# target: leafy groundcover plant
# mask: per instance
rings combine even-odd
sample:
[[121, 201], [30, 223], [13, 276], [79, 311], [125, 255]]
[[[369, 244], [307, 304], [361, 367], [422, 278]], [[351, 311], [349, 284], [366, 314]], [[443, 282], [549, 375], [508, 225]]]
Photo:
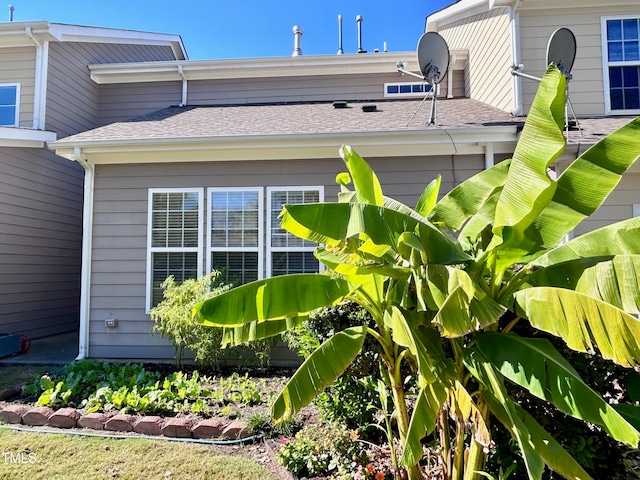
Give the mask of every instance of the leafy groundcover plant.
[[[600, 206], [640, 153], [640, 119], [631, 122], [581, 154], [555, 181], [546, 172], [567, 146], [563, 135], [566, 78], [552, 64], [542, 80], [512, 159], [495, 166], [462, 183], [438, 201], [439, 178], [427, 186], [414, 209], [384, 196], [378, 179], [366, 162], [347, 146], [340, 150], [348, 171], [336, 177], [342, 189], [337, 203], [285, 205], [281, 214], [283, 229], [321, 245], [315, 252], [330, 274], [280, 276], [241, 286], [195, 306], [194, 315], [202, 324], [223, 327], [230, 344], [274, 335], [298, 325], [312, 310], [350, 299], [371, 313], [376, 325], [350, 327], [329, 337], [301, 366], [272, 405], [275, 419], [288, 418], [313, 399], [353, 361], [368, 334], [380, 342], [383, 377], [394, 404], [402, 477], [421, 479], [422, 440], [430, 433], [437, 437], [447, 479], [480, 478], [492, 440], [488, 428], [489, 419], [500, 422], [518, 444], [529, 479], [541, 479], [547, 467], [570, 479], [591, 479], [581, 464], [508, 394], [509, 383], [550, 404], [565, 414], [593, 424], [618, 441], [637, 447], [640, 435], [630, 422], [590, 387], [547, 339], [515, 334], [520, 323], [559, 337], [573, 350], [597, 354], [622, 366], [636, 366], [640, 358], [640, 321], [634, 317], [640, 306], [640, 218], [629, 219], [564, 242], [566, 235]], [[400, 370], [405, 362], [415, 370], [419, 393], [409, 409]]]

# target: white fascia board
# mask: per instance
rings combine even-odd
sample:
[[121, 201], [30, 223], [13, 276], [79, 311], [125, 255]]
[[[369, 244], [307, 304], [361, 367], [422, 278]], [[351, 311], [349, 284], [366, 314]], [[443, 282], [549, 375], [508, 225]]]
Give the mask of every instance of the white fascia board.
[[461, 0], [427, 17], [425, 31], [438, 31], [438, 27], [443, 24], [450, 23], [472, 15], [486, 11], [490, 8], [490, 0]]
[[406, 62], [409, 70], [418, 70], [415, 52], [385, 52], [381, 53], [284, 57], [274, 57], [250, 59], [237, 59], [133, 63], [121, 64], [99, 64], [89, 66], [92, 80], [99, 84], [105, 84], [181, 80], [182, 78], [178, 70], [180, 66], [187, 80], [205, 80], [251, 78], [302, 77], [324, 75], [369, 74], [395, 72], [397, 61]]
[[15, 147], [38, 148], [43, 148], [47, 143], [56, 141], [57, 137], [56, 132], [10, 127], [0, 127], [0, 147]]
[[78, 148], [92, 164], [120, 164], [131, 163], [135, 154], [135, 163], [161, 163], [262, 160], [283, 160], [337, 158], [339, 147], [344, 144], [352, 145], [362, 156], [383, 157], [482, 154], [487, 143], [493, 143], [495, 153], [511, 153], [518, 138], [517, 125], [511, 126], [463, 128], [427, 128], [420, 130], [396, 131], [388, 132], [370, 131], [318, 134], [257, 135], [151, 139], [104, 140], [69, 142], [61, 141], [49, 145], [57, 154], [68, 158]]

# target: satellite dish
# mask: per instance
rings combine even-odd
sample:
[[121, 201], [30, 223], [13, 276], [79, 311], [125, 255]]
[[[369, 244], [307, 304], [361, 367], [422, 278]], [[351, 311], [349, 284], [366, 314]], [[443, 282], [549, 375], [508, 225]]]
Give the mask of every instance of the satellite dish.
[[569, 78], [572, 67], [575, 60], [577, 46], [575, 37], [572, 31], [567, 28], [562, 27], [554, 31], [549, 40], [547, 48], [546, 61], [547, 66], [551, 63], [555, 64], [565, 77]]
[[[576, 40], [574, 34], [569, 28], [561, 27], [554, 31], [550, 37], [548, 43], [546, 55], [547, 66], [553, 63], [566, 78], [565, 127], [568, 135], [570, 125], [569, 118], [569, 110], [571, 110], [574, 122], [581, 135], [583, 134], [569, 97], [569, 82], [572, 78], [571, 71], [575, 60], [577, 48]], [[511, 74], [541, 82], [541, 78], [526, 74], [521, 72], [523, 65], [513, 65], [511, 68]]]
[[446, 41], [440, 35], [435, 32], [427, 32], [420, 37], [417, 47], [417, 59], [420, 70], [420, 74], [418, 74], [405, 70], [403, 62], [399, 61], [396, 66], [397, 71], [403, 74], [408, 74], [419, 78], [432, 86], [429, 92], [427, 92], [423, 100], [418, 107], [407, 124], [409, 125], [426, 100], [429, 93], [432, 93], [432, 102], [430, 118], [428, 125], [435, 125], [436, 117], [437, 86], [445, 77], [449, 68], [450, 54]]
[[437, 32], [426, 32], [420, 38], [417, 47], [417, 59], [420, 70], [425, 80], [432, 85], [436, 85], [442, 81], [447, 72], [449, 66], [450, 56], [449, 49], [445, 40]]

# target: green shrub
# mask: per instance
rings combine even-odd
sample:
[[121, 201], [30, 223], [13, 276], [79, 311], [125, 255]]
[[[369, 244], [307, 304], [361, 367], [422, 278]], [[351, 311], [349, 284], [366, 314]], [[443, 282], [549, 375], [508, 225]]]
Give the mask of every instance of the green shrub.
[[[343, 374], [314, 401], [320, 409], [323, 420], [342, 422], [349, 428], [361, 429], [375, 422], [375, 414], [380, 404], [375, 387], [380, 376], [378, 361], [379, 344], [371, 336], [365, 339], [365, 347]], [[335, 333], [352, 326], [362, 325], [368, 322], [373, 324], [373, 320], [365, 310], [354, 302], [347, 302], [334, 306], [325, 308], [314, 314], [295, 330], [286, 334], [285, 339], [290, 347], [295, 350], [305, 359], [323, 342]], [[373, 405], [377, 408], [367, 408]]]
[[196, 362], [203, 366], [211, 366], [218, 367], [221, 351], [220, 345], [222, 337], [222, 329], [218, 328], [207, 327], [196, 323], [192, 320], [192, 307], [203, 300], [217, 295], [229, 289], [231, 285], [222, 283], [220, 272], [214, 271], [197, 279], [189, 279], [177, 284], [173, 276], [169, 276], [161, 285], [164, 290], [163, 299], [149, 314], [154, 322], [153, 333], [160, 333], [162, 337], [172, 341], [175, 349], [175, 358], [181, 366], [187, 348], [192, 351]]

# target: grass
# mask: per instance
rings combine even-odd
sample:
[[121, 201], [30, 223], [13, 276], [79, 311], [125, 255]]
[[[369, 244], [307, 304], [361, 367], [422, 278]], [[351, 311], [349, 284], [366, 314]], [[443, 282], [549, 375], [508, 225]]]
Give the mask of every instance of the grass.
[[66, 434], [24, 433], [0, 427], [0, 480], [27, 479], [70, 480], [97, 480], [117, 478], [127, 479], [261, 480], [266, 479], [275, 480], [274, 476], [256, 462], [243, 457], [223, 455], [215, 446], [134, 438], [124, 440], [96, 437], [88, 437]]
[[0, 364], [0, 389], [12, 387], [19, 383], [24, 382], [28, 383], [48, 372], [52, 372], [58, 370], [63, 367], [60, 365], [28, 365], [8, 366]]

